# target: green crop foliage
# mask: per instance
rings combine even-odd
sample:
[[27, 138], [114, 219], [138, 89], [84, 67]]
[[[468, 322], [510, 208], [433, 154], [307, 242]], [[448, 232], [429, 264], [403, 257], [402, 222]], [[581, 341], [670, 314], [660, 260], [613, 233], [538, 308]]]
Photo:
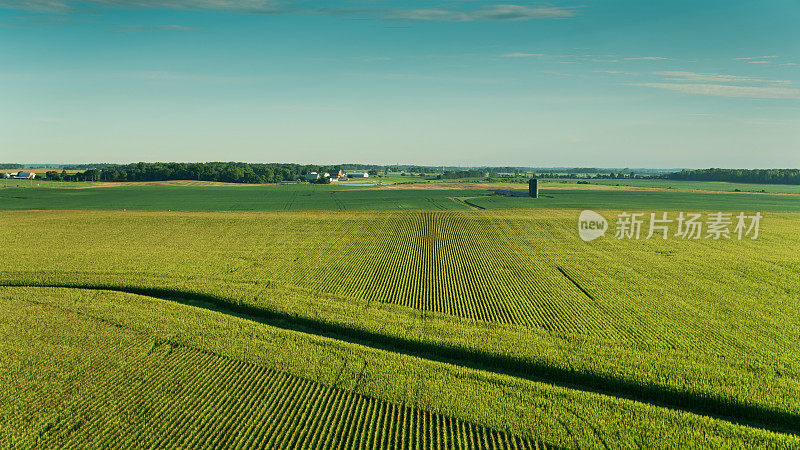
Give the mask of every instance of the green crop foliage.
[[0, 399], [5, 414], [0, 422], [0, 442], [7, 446], [76, 448], [99, 447], [330, 447], [436, 447], [485, 448], [491, 446], [541, 449], [538, 443], [442, 415], [379, 400], [254, 364], [169, 342], [148, 340], [141, 332], [39, 302], [14, 299], [0, 299], [0, 326], [5, 333], [3, 362], [15, 366], [14, 378], [6, 381]]
[[345, 184], [317, 185], [301, 184], [234, 186], [148, 186], [68, 188], [54, 187], [11, 187], [0, 189], [0, 210], [121, 210], [174, 211], [308, 211], [379, 210], [467, 210], [471, 208], [498, 209], [536, 209], [540, 208], [601, 209], [782, 211], [800, 211], [800, 195], [736, 193], [710, 193], [662, 190], [586, 190], [552, 189], [552, 187], [568, 187], [549, 182], [542, 186], [540, 198], [497, 196], [492, 189], [458, 189], [458, 182], [450, 184], [456, 189], [411, 189], [349, 186]]
[[[288, 184], [288, 185], [220, 186], [148, 186], [76, 188], [10, 188], [0, 189], [0, 209], [115, 210], [231, 211], [286, 211], [309, 210], [389, 210], [403, 209], [414, 210], [469, 209], [466, 205], [447, 199], [448, 195], [442, 191], [424, 190], [369, 189], [332, 184], [328, 185]], [[463, 195], [482, 195], [483, 191], [458, 191]]]
[[[591, 185], [622, 186], [649, 189], [663, 189], [704, 191], [749, 192], [784, 193], [800, 194], [800, 185], [762, 184], [713, 181], [693, 181], [662, 179], [590, 179], [585, 181]], [[579, 187], [576, 182], [580, 180], [567, 180], [552, 179], [543, 181], [545, 187], [567, 185]]]
[[[114, 442], [122, 446], [151, 441], [163, 446], [188, 445], [208, 439], [226, 439], [240, 447], [252, 446], [252, 441], [241, 441], [239, 436], [254, 436], [246, 427], [281, 427], [296, 436], [291, 421], [238, 408], [242, 415], [231, 422], [231, 412], [239, 403], [230, 383], [232, 372], [249, 371], [263, 376], [247, 377], [255, 384], [266, 374], [328, 392], [323, 386], [336, 387], [344, 399], [389, 399], [388, 411], [404, 404], [424, 416], [429, 411], [450, 416], [462, 429], [436, 427], [437, 432], [452, 430], [451, 437], [476, 440], [476, 448], [487, 447], [478, 441], [481, 431], [492, 439], [511, 439], [523, 448], [527, 439], [508, 436], [509, 432], [561, 447], [633, 446], [667, 446], [724, 447], [735, 444], [753, 447], [785, 447], [798, 445], [797, 438], [627, 400], [482, 372], [350, 344], [334, 339], [287, 331], [228, 315], [139, 295], [78, 289], [17, 287], [5, 289], [0, 295], [1, 327], [8, 339], [4, 340], [3, 367], [13, 368], [0, 398], [5, 413], [0, 420], [0, 432], [18, 447], [47, 446], [83, 447]], [[424, 444], [421, 421], [412, 427], [404, 422], [399, 439]], [[289, 389], [278, 389], [270, 401], [292, 403], [296, 397]], [[245, 399], [258, 406], [268, 402], [258, 391], [250, 390]], [[220, 427], [224, 423], [242, 424], [246, 430], [231, 433]], [[374, 428], [349, 416], [344, 426]], [[344, 408], [327, 408], [327, 418], [348, 412]], [[344, 436], [328, 438], [325, 446], [331, 447]], [[400, 430], [385, 418], [382, 427]], [[186, 409], [183, 405], [199, 405], [199, 409]], [[475, 424], [490, 425], [497, 433]], [[202, 408], [215, 400], [219, 406]], [[275, 374], [270, 369], [295, 376]]]
[[[799, 225], [797, 213], [765, 213], [759, 240], [617, 240], [610, 236], [588, 244], [577, 238], [576, 211], [544, 210], [218, 213], [210, 212], [7, 212], [0, 239], [18, 252], [0, 265], [0, 284], [27, 286], [72, 286], [76, 289], [12, 288], [12, 295], [51, 303], [72, 311], [89, 314], [177, 344], [244, 361], [332, 386], [354, 389], [366, 397], [415, 407], [514, 435], [562, 446], [632, 445], [664, 443], [706, 445], [784, 445], [794, 438], [759, 429], [785, 430], [800, 413], [800, 360], [795, 349], [800, 328], [798, 268]], [[145, 306], [140, 296], [118, 293], [97, 296], [98, 288], [119, 289], [151, 295]], [[350, 380], [340, 386], [336, 374], [346, 360]], [[219, 325], [210, 318], [233, 313], [243, 315]], [[362, 361], [371, 383], [356, 384]], [[275, 327], [282, 331], [257, 339], [253, 337]], [[666, 423], [662, 431], [648, 430], [651, 423]], [[276, 348], [291, 342], [291, 355]], [[610, 220], [618, 211], [602, 211]], [[590, 433], [573, 439], [578, 429]], [[273, 350], [261, 354], [250, 347]]]
[[486, 209], [524, 209], [541, 208], [564, 209], [621, 209], [655, 211], [673, 210], [724, 211], [800, 211], [800, 196], [795, 194], [789, 195], [745, 193], [711, 193], [663, 190], [590, 190], [548, 189], [546, 184], [540, 191], [539, 198], [486, 195], [472, 198], [465, 197], [466, 202], [475, 207]]

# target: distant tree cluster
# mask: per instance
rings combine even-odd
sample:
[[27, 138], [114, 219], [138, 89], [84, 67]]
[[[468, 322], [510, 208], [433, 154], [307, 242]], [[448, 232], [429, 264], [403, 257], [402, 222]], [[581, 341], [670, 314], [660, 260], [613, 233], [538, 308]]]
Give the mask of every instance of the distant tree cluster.
[[564, 169], [565, 174], [566, 173], [587, 174], [594, 174], [598, 173], [603, 172], [603, 171], [597, 168], [570, 168], [568, 169]]
[[304, 179], [305, 175], [312, 172], [337, 172], [341, 166], [325, 166], [276, 163], [260, 164], [233, 162], [185, 163], [147, 163], [141, 162], [127, 165], [99, 164], [80, 173], [70, 174], [65, 172], [49, 171], [45, 175], [50, 180], [75, 181], [156, 181], [179, 180], [194, 180], [239, 183], [274, 183]]
[[569, 179], [631, 179], [652, 178], [649, 176], [640, 176], [634, 172], [622, 170], [616, 173], [615, 172], [605, 173], [591, 173], [585, 172], [580, 174], [576, 172], [568, 173], [562, 173], [544, 172], [536, 174], [537, 177], [542, 178]]
[[320, 176], [319, 178], [310, 180], [310, 183], [317, 184], [329, 184], [331, 183], [331, 179], [329, 177], [325, 176]]
[[762, 184], [789, 184], [796, 185], [800, 184], [800, 169], [725, 169], [713, 168], [711, 169], [685, 170], [664, 175], [663, 178], [677, 180], [708, 181], [718, 181]]
[[[371, 176], [379, 175], [379, 171], [387, 172], [406, 171], [410, 173], [435, 174], [435, 179], [494, 178], [520, 180], [532, 174], [523, 168], [506, 167], [462, 168], [419, 166], [390, 166], [351, 164], [330, 166], [277, 163], [210, 162], [205, 163], [140, 163], [116, 164], [62, 165], [62, 171], [51, 170], [46, 172], [46, 179], [60, 181], [147, 181], [192, 180], [238, 183], [276, 183], [289, 181], [304, 180], [309, 173], [338, 172], [343, 167], [347, 170], [368, 170]], [[539, 171], [533, 175], [542, 178], [585, 179], [618, 179], [659, 178], [677, 180], [710, 181], [720, 181], [765, 184], [787, 184], [800, 185], [800, 169], [716, 169], [682, 170], [678, 172], [662, 174], [650, 172], [644, 175], [634, 172], [630, 169], [568, 168]], [[25, 165], [12, 163], [0, 163], [0, 169], [23, 169]], [[83, 172], [68, 174], [65, 170], [83, 170]]]
[[0, 170], [6, 170], [23, 169], [25, 165], [13, 163], [0, 163]]
[[457, 171], [447, 171], [441, 174], [436, 177], [438, 179], [453, 179], [470, 178], [474, 178], [485, 177], [487, 174], [487, 172], [480, 170], [461, 170]]
[[358, 171], [362, 172], [371, 170], [380, 171], [384, 170], [389, 166], [370, 164], [349, 163], [341, 165], [343, 171]]

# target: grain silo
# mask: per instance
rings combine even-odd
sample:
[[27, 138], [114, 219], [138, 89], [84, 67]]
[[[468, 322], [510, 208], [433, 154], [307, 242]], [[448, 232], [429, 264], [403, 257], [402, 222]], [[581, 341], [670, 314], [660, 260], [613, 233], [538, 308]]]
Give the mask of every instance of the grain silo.
[[538, 180], [535, 178], [531, 178], [529, 181], [529, 196], [533, 198], [537, 198], [539, 197], [538, 184]]

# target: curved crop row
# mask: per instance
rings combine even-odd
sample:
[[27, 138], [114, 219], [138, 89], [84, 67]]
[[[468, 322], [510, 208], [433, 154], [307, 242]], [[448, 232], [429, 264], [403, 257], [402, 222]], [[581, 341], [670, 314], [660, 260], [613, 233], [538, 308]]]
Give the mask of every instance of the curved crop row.
[[62, 419], [40, 435], [39, 445], [69, 448], [138, 446], [142, 447], [285, 448], [539, 448], [541, 444], [453, 418], [367, 397], [255, 365], [181, 346], [162, 344], [138, 364], [122, 374], [126, 382], [109, 384], [102, 398], [86, 398], [72, 405]]

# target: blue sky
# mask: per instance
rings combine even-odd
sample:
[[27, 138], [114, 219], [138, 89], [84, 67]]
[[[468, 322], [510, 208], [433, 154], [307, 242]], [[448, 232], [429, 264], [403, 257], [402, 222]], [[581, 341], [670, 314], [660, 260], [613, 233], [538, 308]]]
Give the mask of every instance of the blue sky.
[[106, 162], [231, 160], [261, 162], [347, 162], [488, 165], [638, 167], [800, 167], [800, 4], [796, 1], [657, 1], [602, 0], [541, 2], [460, 0], [407, 2], [372, 0], [335, 1], [133, 0], [0, 0], [0, 159], [4, 162]]

